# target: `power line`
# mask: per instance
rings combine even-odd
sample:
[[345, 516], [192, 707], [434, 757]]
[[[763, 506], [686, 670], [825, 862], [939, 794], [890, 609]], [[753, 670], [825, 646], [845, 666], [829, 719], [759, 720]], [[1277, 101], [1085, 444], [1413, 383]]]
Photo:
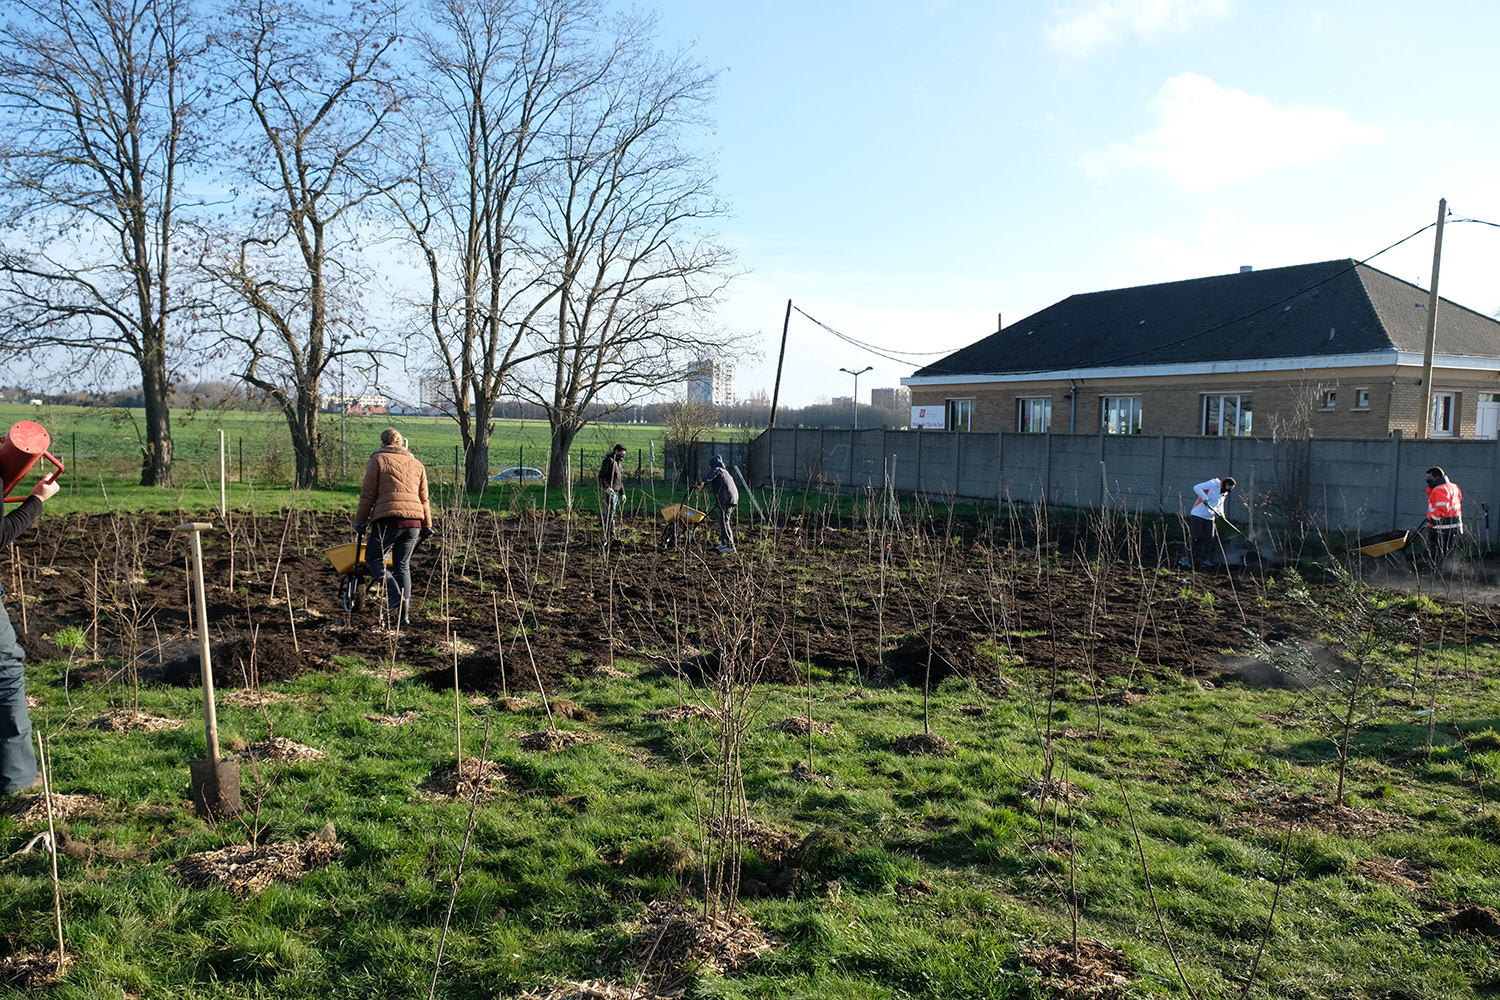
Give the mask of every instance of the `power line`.
[[807, 313], [799, 307], [792, 307], [816, 325], [844, 341], [863, 350], [899, 364], [906, 363], [903, 358], [894, 355], [901, 355], [907, 357], [942, 356], [953, 353], [955, 349], [926, 352], [910, 352], [878, 347], [844, 334], [836, 330]]

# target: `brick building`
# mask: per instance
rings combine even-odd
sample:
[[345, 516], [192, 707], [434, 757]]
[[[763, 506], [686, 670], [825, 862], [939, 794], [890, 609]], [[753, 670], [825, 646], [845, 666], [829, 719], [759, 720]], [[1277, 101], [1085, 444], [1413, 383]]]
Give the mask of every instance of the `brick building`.
[[[950, 430], [1267, 436], [1305, 426], [1317, 437], [1385, 438], [1395, 431], [1415, 436], [1425, 395], [1422, 381], [1429, 293], [1367, 265], [1346, 259], [1069, 296], [901, 380], [912, 392], [913, 420]], [[1446, 300], [1439, 300], [1430, 437], [1500, 437], [1500, 322]]]

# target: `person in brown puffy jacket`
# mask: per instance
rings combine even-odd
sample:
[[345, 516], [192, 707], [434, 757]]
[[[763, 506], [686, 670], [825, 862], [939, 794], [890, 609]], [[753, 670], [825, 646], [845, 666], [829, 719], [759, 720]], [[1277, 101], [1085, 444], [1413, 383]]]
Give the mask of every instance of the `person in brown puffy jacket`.
[[[354, 520], [354, 529], [362, 534], [369, 526], [370, 536], [366, 551], [366, 565], [376, 586], [383, 580], [387, 598], [382, 614], [382, 622], [409, 624], [411, 591], [410, 558], [418, 542], [432, 534], [432, 518], [425, 467], [406, 447], [401, 435], [393, 428], [386, 428], [381, 435], [382, 447], [373, 453], [368, 463]], [[391, 551], [392, 565], [388, 572], [384, 566], [386, 550]]]

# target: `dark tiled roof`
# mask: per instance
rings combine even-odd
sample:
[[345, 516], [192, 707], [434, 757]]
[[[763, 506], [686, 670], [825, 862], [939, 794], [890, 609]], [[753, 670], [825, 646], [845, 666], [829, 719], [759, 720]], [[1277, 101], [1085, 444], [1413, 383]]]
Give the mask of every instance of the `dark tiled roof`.
[[[1205, 363], [1360, 354], [1396, 350], [1422, 352], [1425, 340], [1427, 291], [1369, 266], [1346, 259], [1073, 295], [914, 373], [918, 376], [1017, 374], [1082, 368]], [[1500, 323], [1443, 299], [1439, 311], [1437, 354], [1500, 358]]]

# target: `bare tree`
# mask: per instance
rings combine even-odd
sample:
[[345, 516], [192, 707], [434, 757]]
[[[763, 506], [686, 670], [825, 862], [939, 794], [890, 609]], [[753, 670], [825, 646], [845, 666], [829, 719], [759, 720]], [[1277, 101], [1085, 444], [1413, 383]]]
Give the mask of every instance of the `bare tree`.
[[690, 478], [690, 470], [698, 444], [709, 438], [717, 423], [717, 408], [711, 403], [701, 400], [683, 398], [664, 405], [661, 415], [661, 422], [665, 425], [664, 445], [674, 462], [678, 478]]
[[0, 38], [0, 222], [5, 246], [0, 253], [0, 343], [13, 352], [60, 348], [71, 354], [118, 359], [139, 369], [145, 413], [141, 485], [169, 485], [174, 452], [168, 404], [171, 387], [169, 351], [182, 343], [173, 333], [178, 312], [190, 308], [175, 263], [183, 176], [201, 147], [198, 129], [206, 99], [196, 69], [209, 44], [188, 0], [11, 0]]
[[427, 88], [413, 108], [412, 176], [419, 180], [395, 204], [426, 264], [429, 288], [425, 323], [441, 378], [446, 380], [465, 455], [465, 481], [470, 492], [484, 488], [492, 417], [513, 367], [538, 355], [521, 349], [525, 332], [557, 292], [536, 286], [538, 276], [518, 244], [520, 215], [547, 154], [548, 129], [559, 110], [578, 94], [595, 85], [609, 65], [593, 58], [587, 42], [598, 29], [602, 6], [594, 0], [434, 0], [427, 9], [431, 26], [417, 35]]
[[715, 76], [681, 56], [663, 56], [652, 47], [653, 20], [631, 16], [622, 20], [608, 72], [593, 86], [574, 95], [559, 117], [554, 164], [533, 204], [534, 251], [545, 267], [550, 319], [532, 332], [536, 343], [547, 346], [546, 372], [518, 388], [545, 408], [551, 429], [549, 486], [564, 487], [568, 480], [571, 441], [592, 416], [610, 412], [683, 377], [693, 357], [725, 348], [728, 338], [711, 330], [706, 318], [728, 281], [733, 255], [701, 227], [724, 211], [712, 193], [708, 164], [686, 148], [686, 133], [702, 124], [701, 113], [712, 92]]
[[[359, 294], [368, 280], [359, 263], [368, 205], [401, 183], [401, 174], [392, 172], [391, 148], [404, 96], [401, 72], [391, 61], [399, 39], [399, 5], [393, 0], [286, 0], [251, 0], [228, 11], [233, 29], [225, 84], [239, 116], [229, 127], [243, 129], [228, 150], [257, 197], [240, 233], [227, 235], [225, 251], [210, 265], [214, 276], [245, 306], [241, 322], [229, 324], [226, 335], [244, 360], [242, 379], [278, 404], [289, 425], [296, 462], [296, 485], [309, 488], [319, 481], [319, 383], [327, 368], [344, 357], [370, 355], [372, 332], [360, 326]], [[350, 347], [350, 338], [367, 341]]]

